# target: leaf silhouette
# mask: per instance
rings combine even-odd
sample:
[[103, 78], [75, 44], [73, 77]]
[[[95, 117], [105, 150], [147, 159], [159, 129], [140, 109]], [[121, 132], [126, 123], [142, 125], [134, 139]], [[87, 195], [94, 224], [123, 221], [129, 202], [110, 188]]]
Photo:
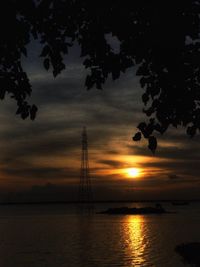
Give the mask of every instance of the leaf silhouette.
[[151, 153], [155, 153], [155, 151], [157, 147], [157, 141], [155, 137], [154, 136], [150, 136], [148, 139], [149, 145], [148, 143], [148, 148], [153, 152]]
[[133, 137], [134, 142], [135, 141], [137, 141], [141, 140], [141, 132], [137, 132]]
[[45, 58], [43, 63], [46, 70], [48, 70], [50, 66], [50, 62], [48, 58]]

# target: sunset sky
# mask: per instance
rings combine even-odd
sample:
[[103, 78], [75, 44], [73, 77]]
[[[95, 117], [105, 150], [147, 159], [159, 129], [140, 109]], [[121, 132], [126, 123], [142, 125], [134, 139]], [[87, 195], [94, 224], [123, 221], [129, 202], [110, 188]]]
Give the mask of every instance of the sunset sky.
[[[80, 53], [78, 47], [72, 48], [71, 54], [66, 58], [67, 66], [65, 71], [54, 80], [50, 72], [46, 72], [41, 66], [42, 62], [37, 56], [39, 52], [37, 44], [33, 44], [29, 46], [30, 57], [23, 62], [30, 76], [33, 87], [33, 92], [30, 101], [38, 106], [39, 110], [36, 120], [32, 122], [28, 119], [24, 121], [15, 115], [16, 108], [15, 102], [8, 97], [1, 102], [0, 113], [0, 146], [1, 150], [0, 159], [0, 189], [1, 195], [0, 200], [26, 201], [33, 200], [76, 200], [79, 175], [80, 174], [81, 134], [83, 126], [87, 127], [91, 176], [95, 200], [118, 199], [126, 199], [139, 200], [144, 199], [199, 198], [200, 188], [200, 178], [199, 157], [200, 139], [199, 135], [192, 139], [185, 135], [182, 129], [171, 129], [163, 136], [158, 136], [158, 148], [155, 155], [150, 152], [145, 141], [134, 143], [132, 137], [136, 131], [137, 124], [145, 119], [142, 110], [141, 96], [143, 92], [139, 84], [139, 78], [134, 75], [135, 70], [132, 68], [117, 81], [108, 80], [102, 90], [93, 89], [88, 92], [84, 86], [86, 71], [81, 64]], [[130, 172], [135, 167], [139, 172], [136, 178], [131, 177]]]

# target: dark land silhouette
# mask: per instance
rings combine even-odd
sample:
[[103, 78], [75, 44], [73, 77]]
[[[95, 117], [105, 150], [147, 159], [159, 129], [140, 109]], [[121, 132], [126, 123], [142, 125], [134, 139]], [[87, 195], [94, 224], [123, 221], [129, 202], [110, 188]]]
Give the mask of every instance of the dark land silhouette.
[[99, 212], [99, 214], [119, 215], [141, 215], [156, 214], [160, 214], [171, 213], [167, 211], [160, 205], [158, 206], [152, 207], [134, 208], [123, 207], [117, 208], [110, 208], [104, 211]]
[[188, 201], [172, 201], [172, 205], [177, 206], [181, 206], [188, 205], [191, 203]]
[[[138, 124], [139, 130], [133, 138], [134, 142], [140, 140], [142, 136], [148, 140], [149, 148], [154, 152], [157, 145], [155, 134], [157, 132], [162, 134], [171, 126], [175, 127], [182, 126], [186, 128], [186, 133], [192, 137], [200, 130], [200, 92], [199, 81], [200, 77], [199, 50], [200, 46], [199, 37], [199, 23], [200, 1], [196, 0], [170, 1], [146, 0], [132, 1], [110, 0], [112, 1], [70, 0], [63, 1], [43, 0], [38, 1], [30, 0], [5, 0], [1, 2], [0, 15], [1, 28], [0, 53], [0, 98], [4, 99], [7, 94], [15, 99], [18, 107], [16, 112], [24, 119], [29, 117], [34, 120], [38, 107], [29, 103], [27, 99], [31, 94], [31, 86], [29, 78], [22, 65], [22, 56], [28, 57], [27, 45], [34, 39], [40, 43], [42, 52], [38, 55], [38, 59], [42, 60], [44, 68], [56, 77], [65, 69], [67, 62], [64, 58], [70, 52], [69, 48], [77, 42], [82, 50], [80, 55], [83, 59], [83, 64], [90, 72], [84, 81], [87, 89], [94, 87], [101, 89], [109, 76], [114, 80], [119, 79], [122, 73], [132, 66], [136, 66], [137, 70], [136, 75], [141, 76], [140, 83], [144, 91], [142, 98], [145, 107], [143, 111], [147, 116], [147, 120]], [[118, 47], [113, 49], [113, 44]]]
[[175, 251], [181, 256], [182, 256], [184, 262], [191, 265], [191, 266], [198, 267], [200, 266], [200, 243], [198, 242], [194, 242], [192, 243], [186, 243], [176, 246]]

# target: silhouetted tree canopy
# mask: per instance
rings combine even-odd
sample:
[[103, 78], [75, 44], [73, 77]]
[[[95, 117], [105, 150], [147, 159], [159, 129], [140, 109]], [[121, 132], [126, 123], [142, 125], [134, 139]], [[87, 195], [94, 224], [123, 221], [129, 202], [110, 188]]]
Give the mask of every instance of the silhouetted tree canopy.
[[[7, 93], [16, 100], [18, 106], [17, 113], [24, 119], [29, 117], [34, 120], [37, 109], [35, 105], [30, 105], [26, 99], [31, 93], [31, 85], [28, 77], [21, 64], [22, 54], [28, 57], [26, 48], [32, 38], [36, 39], [43, 45], [40, 56], [43, 60], [44, 69], [53, 71], [54, 78], [66, 68], [62, 57], [68, 53], [68, 49], [77, 41], [80, 46], [85, 68], [89, 68], [90, 72], [85, 81], [87, 89], [94, 87], [101, 89], [107, 78], [111, 75], [113, 80], [120, 78], [121, 73], [133, 66], [137, 66], [137, 73], [140, 77], [140, 83], [144, 91], [142, 98], [145, 106], [144, 111], [148, 118], [147, 122], [141, 122], [138, 126], [139, 131], [132, 139], [138, 141], [143, 136], [149, 140], [149, 148], [154, 152], [157, 144], [154, 134], [155, 132], [164, 133], [170, 125], [176, 127], [180, 125], [185, 127], [188, 135], [193, 136], [200, 128], [200, 51], [199, 26], [200, 0], [194, 0], [125, 0], [24, 0], [5, 0], [0, 2], [0, 26], [1, 30], [0, 49], [0, 98], [3, 99]], [[111, 34], [120, 41], [120, 51], [115, 51], [106, 38], [106, 34]]]

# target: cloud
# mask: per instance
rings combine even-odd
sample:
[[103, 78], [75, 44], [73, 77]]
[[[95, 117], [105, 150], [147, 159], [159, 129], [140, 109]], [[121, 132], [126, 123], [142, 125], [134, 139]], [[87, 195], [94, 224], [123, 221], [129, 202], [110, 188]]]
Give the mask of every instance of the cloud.
[[[40, 186], [49, 181], [53, 184], [63, 181], [63, 185], [69, 181], [68, 187], [72, 186], [70, 178], [75, 180], [79, 176], [82, 126], [87, 126], [91, 172], [95, 174], [94, 183], [99, 186], [99, 194], [113, 192], [112, 196], [123, 195], [124, 187], [129, 186], [127, 180], [121, 190], [118, 186], [122, 182], [117, 175], [110, 174], [106, 175], [101, 173], [107, 170], [120, 168], [124, 165], [134, 164], [137, 157], [141, 158], [137, 164], [144, 170], [146, 177], [137, 183], [141, 191], [158, 190], [159, 186], [168, 186], [176, 180], [180, 180], [180, 184], [187, 181], [197, 181], [200, 176], [199, 161], [200, 137], [198, 136], [191, 140], [186, 137], [183, 130], [177, 130], [171, 129], [163, 136], [158, 135], [158, 149], [154, 158], [148, 149], [145, 141], [134, 143], [131, 138], [139, 122], [145, 119], [142, 109], [141, 95], [143, 91], [139, 85], [139, 78], [135, 76], [135, 69], [131, 68], [126, 73], [121, 75], [121, 79], [114, 82], [109, 78], [105, 85], [103, 90], [94, 89], [87, 91], [84, 87], [85, 76], [87, 72], [82, 66], [79, 56], [79, 49], [77, 45], [67, 59], [66, 70], [54, 80], [51, 74], [41, 69], [40, 64], [36, 61], [40, 48], [33, 45], [30, 50], [32, 54], [29, 62], [24, 63], [30, 75], [33, 86], [33, 93], [29, 102], [37, 104], [39, 108], [38, 115], [35, 121], [23, 120], [14, 115], [16, 108], [15, 103], [7, 98], [0, 107], [0, 146], [1, 150], [0, 161], [1, 181], [19, 181], [19, 189], [30, 183]], [[100, 188], [100, 183], [106, 181], [107, 188]], [[124, 156], [131, 156], [131, 160], [122, 160]], [[116, 190], [114, 194], [112, 186]]]
[[110, 166], [108, 167], [118, 168], [122, 166], [122, 162], [114, 160], [98, 160], [98, 163], [106, 165]]
[[181, 177], [175, 174], [168, 174], [168, 178], [171, 180], [177, 180], [181, 179]]
[[1, 169], [1, 173], [2, 173], [10, 177], [15, 177], [13, 178], [19, 179], [36, 180], [52, 180], [52, 179], [56, 181], [61, 179], [63, 180], [67, 179], [76, 178], [77, 179], [79, 175], [79, 170], [78, 172], [76, 168], [71, 168], [51, 167], [40, 167], [34, 166], [30, 167], [26, 167], [26, 165], [21, 165], [17, 168], [16, 166], [15, 168], [5, 167]]

